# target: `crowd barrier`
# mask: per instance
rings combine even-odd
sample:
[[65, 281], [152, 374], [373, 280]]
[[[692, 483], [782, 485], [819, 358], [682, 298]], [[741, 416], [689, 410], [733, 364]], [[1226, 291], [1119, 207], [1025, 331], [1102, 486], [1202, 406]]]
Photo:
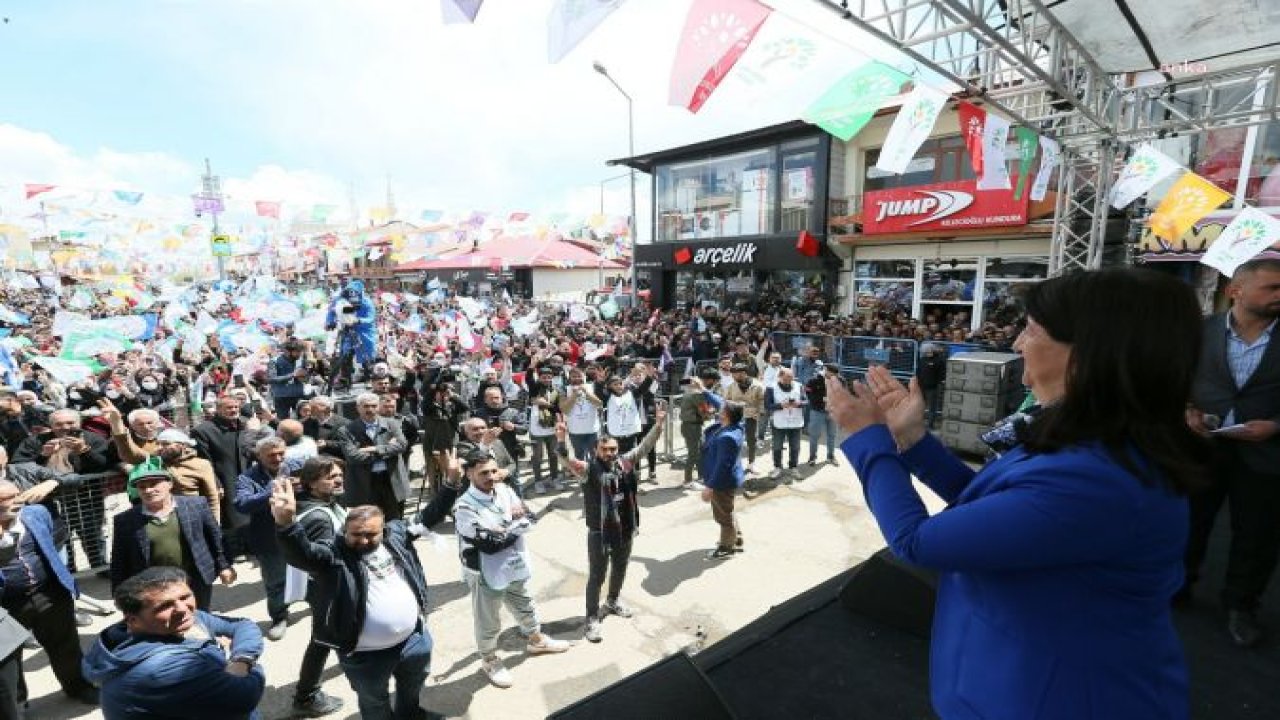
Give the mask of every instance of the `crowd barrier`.
[[859, 377], [865, 374], [870, 367], [877, 365], [886, 367], [893, 375], [902, 379], [910, 378], [916, 374], [919, 356], [919, 343], [913, 339], [892, 338], [869, 336], [849, 336], [836, 339], [837, 350], [836, 359], [842, 374]]

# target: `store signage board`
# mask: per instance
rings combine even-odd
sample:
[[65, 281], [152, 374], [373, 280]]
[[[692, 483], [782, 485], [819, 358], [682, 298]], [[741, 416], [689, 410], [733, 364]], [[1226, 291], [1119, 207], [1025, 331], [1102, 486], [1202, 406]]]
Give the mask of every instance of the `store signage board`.
[[707, 267], [713, 267], [729, 264], [752, 264], [759, 246], [753, 242], [742, 242], [735, 245], [724, 247], [702, 248], [683, 246], [674, 250], [673, 259], [676, 265], [687, 265]]
[[1012, 190], [977, 191], [975, 179], [866, 192], [863, 198], [863, 234], [941, 231], [950, 231], [975, 228], [1019, 226], [1028, 223], [1029, 198], [1025, 193], [1021, 200], [1014, 199]]

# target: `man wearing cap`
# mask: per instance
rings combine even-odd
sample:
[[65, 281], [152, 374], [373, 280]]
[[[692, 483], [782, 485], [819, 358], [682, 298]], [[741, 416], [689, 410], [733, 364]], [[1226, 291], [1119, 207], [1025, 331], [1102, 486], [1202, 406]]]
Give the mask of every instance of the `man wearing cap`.
[[162, 431], [157, 437], [157, 454], [161, 459], [165, 469], [169, 471], [174, 481], [173, 493], [177, 495], [203, 497], [208, 503], [215, 520], [221, 520], [221, 505], [222, 491], [218, 483], [212, 467], [208, 460], [198, 457], [195, 447], [195, 441], [184, 432], [175, 428], [171, 428]]
[[226, 585], [233, 583], [237, 577], [222, 551], [221, 532], [205, 499], [173, 495], [173, 477], [155, 458], [138, 465], [130, 475], [129, 486], [135, 490], [140, 502], [113, 518], [110, 577], [113, 590], [127, 579], [148, 567], [166, 565], [182, 568], [186, 571], [199, 609], [209, 609], [214, 579], [219, 579]]

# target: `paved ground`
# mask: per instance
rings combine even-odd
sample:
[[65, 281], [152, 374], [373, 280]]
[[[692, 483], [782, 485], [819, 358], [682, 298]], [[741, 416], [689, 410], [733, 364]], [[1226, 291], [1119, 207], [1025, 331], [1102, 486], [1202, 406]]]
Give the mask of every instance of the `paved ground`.
[[[746, 624], [780, 602], [861, 561], [883, 545], [843, 458], [838, 466], [803, 467], [796, 483], [753, 491], [739, 507], [748, 552], [718, 563], [703, 559], [718, 535], [709, 509], [696, 494], [679, 489], [680, 473], [664, 466], [658, 481], [642, 498], [642, 522], [623, 595], [638, 611], [633, 619], [608, 618], [604, 624], [604, 643], [582, 642], [583, 599], [587, 565], [580, 492], [569, 490], [530, 501], [537, 508], [552, 506], [529, 538], [535, 559], [533, 585], [546, 631], [578, 643], [563, 656], [525, 657], [513, 624], [501, 637], [502, 654], [515, 677], [515, 687], [504, 690], [490, 686], [479, 669], [469, 599], [462, 581], [451, 528], [444, 528], [438, 544], [419, 540], [418, 549], [430, 582], [433, 608], [428, 622], [435, 641], [431, 678], [421, 696], [424, 706], [455, 718], [540, 718], [681, 648], [697, 649]], [[311, 623], [305, 604], [295, 605], [289, 634], [279, 643], [267, 642], [263, 661], [269, 686], [261, 706], [265, 718], [285, 718]], [[43, 720], [102, 717], [97, 709], [71, 703], [61, 696], [43, 653], [28, 654], [27, 675], [33, 697], [29, 717]], [[257, 570], [240, 564], [240, 581], [232, 588], [216, 588], [213, 603], [217, 612], [264, 621], [266, 613]], [[333, 718], [358, 718], [352, 691], [332, 658], [325, 674], [327, 691], [345, 699], [347, 706]], [[89, 596], [107, 598], [106, 581], [89, 576], [81, 581]], [[113, 613], [81, 631], [86, 649], [100, 629], [119, 618]]]

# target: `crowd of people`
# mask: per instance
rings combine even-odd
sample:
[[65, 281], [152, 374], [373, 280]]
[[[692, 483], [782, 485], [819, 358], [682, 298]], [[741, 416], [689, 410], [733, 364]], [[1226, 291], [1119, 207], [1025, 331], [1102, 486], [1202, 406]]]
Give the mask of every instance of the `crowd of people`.
[[[837, 318], [812, 315], [549, 306], [509, 300], [371, 293], [353, 285], [321, 290], [332, 303], [327, 330], [343, 324], [339, 302], [373, 309], [352, 320], [372, 339], [351, 355], [353, 378], [340, 377], [344, 347], [247, 313], [251, 293], [190, 287], [177, 299], [134, 309], [108, 288], [92, 292], [79, 311], [95, 319], [143, 309], [161, 319], [129, 347], [95, 352], [90, 362], [58, 363], [65, 331], [56, 327], [64, 294], [0, 292], [9, 334], [0, 357], [6, 389], [0, 391], [0, 578], [0, 720], [21, 717], [23, 646], [39, 643], [68, 696], [101, 706], [108, 717], [159, 717], [183, 707], [190, 717], [252, 717], [264, 691], [262, 636], [275, 642], [289, 633], [288, 605], [305, 601], [312, 610], [311, 636], [299, 667], [293, 711], [315, 718], [341, 710], [342, 702], [322, 689], [322, 671], [333, 651], [365, 718], [431, 717], [418, 703], [431, 658], [426, 579], [412, 542], [451, 517], [483, 671], [492, 686], [508, 688], [516, 681], [495, 650], [504, 606], [513, 614], [529, 655], [562, 654], [571, 644], [544, 632], [531, 594], [529, 550], [538, 516], [525, 500], [535, 495], [580, 492], [589, 543], [583, 638], [601, 643], [607, 615], [631, 616], [623, 589], [643, 493], [657, 480], [657, 446], [668, 427], [684, 440], [683, 487], [706, 501], [719, 531], [707, 561], [726, 561], [747, 549], [734, 501], [744, 482], [767, 474], [756, 458], [767, 446], [773, 481], [793, 482], [805, 448], [809, 466], [836, 462], [837, 427], [850, 434], [886, 418], [867, 408], [855, 419], [833, 338], [853, 335], [926, 341], [906, 426], [900, 410], [887, 413], [892, 434], [843, 446], [864, 482], [877, 482], [872, 457], [915, 446], [933, 418], [945, 355], [933, 341], [976, 343], [1003, 350], [1015, 336], [1028, 363], [1027, 381], [1043, 407], [1072, 394], [1062, 386], [1074, 337], [1051, 327], [1060, 343], [1031, 343], [1019, 320], [970, 333], [965, 313], [914, 320], [898, 314]], [[1208, 496], [1193, 495], [1192, 540], [1182, 596], [1189, 595], [1218, 506], [1229, 497], [1236, 516], [1228, 592], [1231, 636], [1242, 646], [1258, 643], [1257, 605], [1275, 564], [1277, 543], [1265, 454], [1241, 452]], [[1191, 430], [1241, 426], [1225, 442], [1275, 444], [1274, 404], [1225, 393], [1225, 377], [1257, 397], [1249, 373], [1265, 380], [1274, 374], [1258, 324], [1280, 315], [1274, 267], [1245, 269], [1231, 322], [1229, 371], [1198, 382]], [[89, 623], [76, 610], [78, 563], [108, 579], [123, 620], [107, 629], [83, 658], [74, 628]], [[216, 584], [238, 583], [236, 564], [252, 557], [261, 571], [267, 627], [209, 613]], [[985, 567], [982, 560], [935, 556], [904, 540], [925, 528], [893, 528], [881, 520], [896, 552], [928, 566]], [[230, 317], [265, 340], [247, 348], [215, 331], [193, 341], [199, 311]], [[914, 503], [883, 487], [867, 487], [877, 518], [887, 502], [915, 514]], [[129, 508], [109, 515], [106, 497], [125, 492]], [[1237, 507], [1237, 491], [1261, 502], [1262, 514]], [[887, 394], [895, 380], [876, 370], [871, 378]], [[1163, 581], [1151, 591], [1167, 600], [1178, 586]], [[276, 287], [277, 300], [299, 290]]]

